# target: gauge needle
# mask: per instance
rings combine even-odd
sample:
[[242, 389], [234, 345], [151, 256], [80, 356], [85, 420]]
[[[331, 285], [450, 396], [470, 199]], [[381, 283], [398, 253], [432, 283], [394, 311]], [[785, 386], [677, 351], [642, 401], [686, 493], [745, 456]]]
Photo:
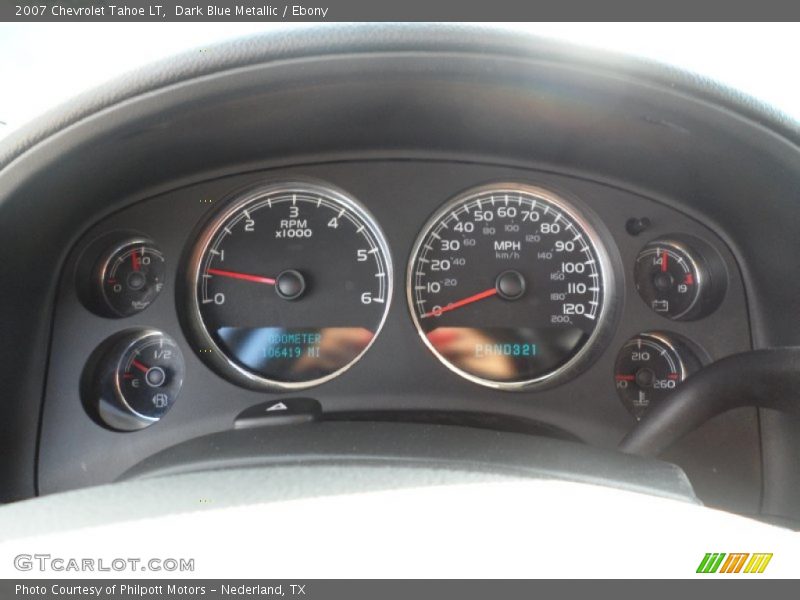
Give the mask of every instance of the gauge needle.
[[135, 367], [141, 371], [146, 373], [149, 369], [146, 365], [135, 359], [131, 362]]
[[426, 318], [439, 315], [446, 312], [451, 311], [464, 306], [495, 295], [498, 293], [496, 288], [494, 287], [455, 302], [450, 303], [444, 307], [432, 310], [422, 315], [422, 318]]
[[661, 271], [663, 272], [667, 272], [668, 266], [668, 253], [665, 251], [662, 252], [662, 256]]
[[226, 277], [248, 281], [273, 285], [275, 284], [275, 279], [261, 276], [231, 271], [216, 269], [208, 269], [207, 274], [216, 275]]
[[134, 271], [139, 271], [140, 269], [140, 260], [137, 255], [136, 251], [135, 251], [131, 254], [132, 266]]

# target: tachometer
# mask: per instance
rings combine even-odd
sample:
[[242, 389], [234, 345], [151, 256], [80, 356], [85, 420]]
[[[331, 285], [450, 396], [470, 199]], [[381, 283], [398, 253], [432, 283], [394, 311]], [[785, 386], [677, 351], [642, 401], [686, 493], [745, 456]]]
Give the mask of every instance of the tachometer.
[[388, 249], [378, 225], [361, 205], [343, 193], [326, 186], [307, 183], [285, 183], [259, 186], [234, 198], [206, 227], [192, 253], [188, 270], [188, 324], [196, 342], [198, 355], [224, 376], [247, 387], [266, 389], [298, 389], [325, 382], [346, 370], [366, 352], [381, 329], [391, 300], [392, 265]]
[[470, 190], [450, 201], [429, 220], [415, 244], [407, 275], [407, 292], [413, 320], [424, 342], [447, 367], [473, 382], [500, 389], [526, 389], [558, 380], [585, 364], [602, 331], [607, 329], [614, 286], [609, 258], [596, 230], [575, 206], [546, 189], [520, 184], [497, 184]]

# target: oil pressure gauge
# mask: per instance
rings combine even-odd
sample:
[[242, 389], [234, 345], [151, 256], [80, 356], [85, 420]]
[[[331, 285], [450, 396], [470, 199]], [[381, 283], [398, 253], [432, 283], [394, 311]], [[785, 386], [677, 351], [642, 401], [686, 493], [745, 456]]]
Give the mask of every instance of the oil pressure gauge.
[[130, 238], [108, 249], [98, 264], [95, 277], [98, 288], [97, 296], [107, 314], [119, 317], [125, 317], [139, 312], [148, 307], [160, 292], [163, 286], [165, 277], [165, 261], [162, 253], [153, 242], [144, 238]]
[[102, 317], [117, 318], [129, 317], [146, 309], [155, 301], [165, 285], [166, 275], [165, 257], [159, 247], [149, 238], [135, 233], [122, 231], [106, 234], [89, 243], [83, 253], [76, 268], [76, 285], [79, 298], [88, 309]]
[[172, 407], [180, 391], [184, 376], [184, 364], [181, 352], [175, 341], [165, 334], [153, 329], [138, 329], [120, 334], [108, 340], [95, 351], [86, 375], [88, 379], [85, 399], [91, 414], [113, 430], [132, 431], [145, 428], [160, 420]]
[[618, 395], [627, 409], [638, 421], [652, 405], [661, 401], [692, 373], [700, 368], [701, 362], [689, 343], [676, 335], [657, 332], [639, 334], [626, 342], [617, 357], [614, 376]]

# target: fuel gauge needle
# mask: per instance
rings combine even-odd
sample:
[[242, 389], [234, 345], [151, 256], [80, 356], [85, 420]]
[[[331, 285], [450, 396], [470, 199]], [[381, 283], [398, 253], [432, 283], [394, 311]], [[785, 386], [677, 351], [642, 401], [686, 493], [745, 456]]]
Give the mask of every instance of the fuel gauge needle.
[[132, 362], [133, 366], [134, 366], [141, 371], [146, 373], [149, 369], [149, 367], [139, 361], [135, 359]]
[[231, 271], [216, 269], [211, 268], [207, 272], [208, 274], [259, 283], [274, 285], [277, 281], [273, 278]]
[[422, 318], [427, 318], [433, 316], [438, 316], [443, 313], [457, 309], [469, 304], [494, 296], [498, 293], [496, 287], [491, 288], [458, 301], [450, 303], [444, 307], [432, 310], [422, 315]]

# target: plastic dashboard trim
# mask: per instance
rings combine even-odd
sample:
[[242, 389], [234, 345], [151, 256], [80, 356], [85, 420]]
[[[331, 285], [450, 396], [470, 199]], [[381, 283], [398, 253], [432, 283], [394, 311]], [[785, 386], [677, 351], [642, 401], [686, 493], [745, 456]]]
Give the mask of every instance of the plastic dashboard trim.
[[[32, 154], [49, 152], [48, 141], [71, 133], [65, 130], [82, 123], [91, 114], [114, 107], [122, 108], [125, 101], [173, 83], [183, 83], [215, 72], [282, 56], [312, 55], [316, 53], [334, 53], [355, 43], [365, 52], [393, 50], [402, 51], [411, 47], [438, 52], [456, 49], [475, 51], [475, 34], [488, 30], [470, 27], [412, 26], [401, 28], [386, 26], [355, 27], [343, 27], [329, 39], [326, 32], [318, 32], [322, 39], [318, 46], [306, 44], [310, 30], [276, 38], [269, 36], [252, 41], [253, 46], [232, 46], [229, 52], [223, 46], [211, 59], [188, 56], [173, 63], [164, 63], [154, 71], [156, 75], [132, 76], [101, 93], [85, 97], [69, 107], [45, 117], [37, 124], [5, 141], [0, 147], [0, 180], [2, 184], [0, 210], [4, 210], [6, 197], [11, 194], [9, 187], [21, 186], [26, 178], [23, 174], [10, 172], [20, 168], [22, 159], [33, 158]], [[618, 57], [582, 51], [541, 41], [531, 42], [527, 36], [509, 35], [503, 32], [489, 35], [491, 39], [483, 48], [494, 54], [510, 56], [523, 56], [537, 53], [563, 63], [572, 60], [585, 66], [597, 66], [598, 62], [610, 73], [621, 70], [624, 76], [646, 80], [704, 100], [735, 112], [788, 141], [796, 148], [799, 138], [797, 125], [792, 121], [745, 97], [695, 77], [640, 61], [621, 67]], [[9, 469], [17, 474], [2, 479], [11, 482], [9, 490], [29, 488], [24, 459], [20, 465], [3, 465], [4, 470]], [[41, 338], [34, 335], [30, 346], [42, 349]], [[23, 388], [37, 387], [35, 379], [24, 383]], [[52, 306], [53, 287], [44, 302]], [[20, 372], [24, 375], [29, 372], [22, 361]], [[49, 312], [46, 308], [41, 314], [45, 323]], [[18, 440], [23, 447], [23, 441], [12, 434], [11, 441]], [[18, 496], [21, 492], [11, 491], [10, 497]], [[276, 51], [269, 50], [272, 44], [280, 48]], [[731, 246], [737, 255], [736, 245]], [[20, 431], [30, 430], [23, 426]]]

